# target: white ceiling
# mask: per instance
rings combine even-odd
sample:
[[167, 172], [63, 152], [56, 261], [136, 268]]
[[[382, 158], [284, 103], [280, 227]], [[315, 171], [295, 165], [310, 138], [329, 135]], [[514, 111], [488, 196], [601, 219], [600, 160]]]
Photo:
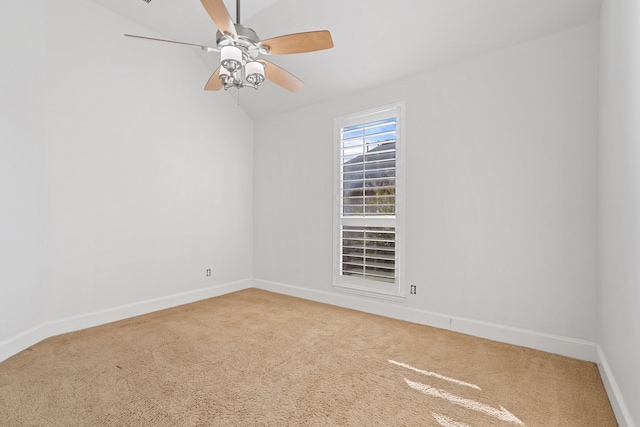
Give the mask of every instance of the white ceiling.
[[[325, 99], [368, 88], [445, 64], [458, 61], [538, 38], [595, 20], [599, 17], [601, 0], [394, 0], [241, 0], [241, 23], [254, 29], [262, 39], [293, 33], [326, 29], [331, 32], [335, 47], [330, 50], [294, 55], [270, 56], [269, 60], [286, 69], [305, 82], [305, 87], [297, 93], [291, 93], [269, 82], [263, 84], [259, 90], [242, 89], [239, 103], [253, 119], [293, 109]], [[199, 0], [153, 0], [148, 4], [142, 0], [92, 0], [144, 26], [166, 38], [185, 42], [215, 46], [216, 29]], [[196, 48], [168, 44], [166, 49], [191, 49], [203, 58], [212, 71], [219, 65], [218, 52], [205, 53]], [[223, 0], [235, 22], [235, 0]], [[237, 96], [234, 90], [230, 93], [212, 92], [211, 96]], [[193, 81], [194, 85], [203, 87], [209, 76], [204, 74], [201, 81]], [[132, 43], [154, 43], [132, 39]], [[155, 36], [151, 33], [138, 35]]]

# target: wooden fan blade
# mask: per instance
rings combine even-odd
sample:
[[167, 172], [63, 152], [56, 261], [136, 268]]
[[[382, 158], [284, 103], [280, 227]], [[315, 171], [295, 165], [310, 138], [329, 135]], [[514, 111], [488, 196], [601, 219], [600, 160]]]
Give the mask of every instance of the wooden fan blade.
[[316, 31], [301, 33], [291, 34], [277, 37], [261, 41], [259, 45], [268, 49], [268, 54], [290, 54], [310, 52], [320, 50], [328, 49], [333, 47], [333, 43], [330, 32], [325, 29], [320, 31]]
[[303, 82], [292, 74], [280, 67], [272, 63], [265, 60], [257, 60], [265, 66], [265, 77], [280, 86], [292, 92], [296, 92], [304, 86]]
[[156, 41], [170, 43], [191, 46], [198, 47], [205, 51], [209, 52], [214, 51], [218, 51], [218, 49], [213, 47], [183, 42], [154, 38], [136, 35], [124, 34], [125, 36], [135, 38]]
[[231, 17], [227, 9], [222, 0], [201, 0], [201, 2], [211, 18], [222, 34], [226, 33], [232, 35], [234, 39], [237, 39], [237, 33]]
[[211, 91], [218, 91], [222, 89], [223, 85], [219, 78], [220, 67], [218, 67], [211, 76], [205, 86], [204, 90]]

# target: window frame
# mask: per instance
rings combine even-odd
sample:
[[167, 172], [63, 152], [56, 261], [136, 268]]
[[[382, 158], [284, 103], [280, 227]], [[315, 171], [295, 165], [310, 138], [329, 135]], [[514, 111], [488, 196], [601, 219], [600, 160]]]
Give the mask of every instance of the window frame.
[[[406, 291], [404, 282], [405, 240], [405, 155], [405, 115], [406, 103], [402, 101], [334, 118], [334, 164], [333, 173], [334, 177], [333, 226], [333, 290], [401, 302], [406, 299]], [[381, 281], [341, 274], [341, 249], [343, 218], [341, 202], [342, 193], [341, 130], [346, 127], [374, 122], [392, 117], [396, 118], [396, 159], [395, 174], [396, 190], [395, 216], [389, 216], [349, 217], [345, 225], [355, 224], [360, 226], [385, 227], [391, 226], [395, 227], [395, 266], [396, 278], [394, 282]]]

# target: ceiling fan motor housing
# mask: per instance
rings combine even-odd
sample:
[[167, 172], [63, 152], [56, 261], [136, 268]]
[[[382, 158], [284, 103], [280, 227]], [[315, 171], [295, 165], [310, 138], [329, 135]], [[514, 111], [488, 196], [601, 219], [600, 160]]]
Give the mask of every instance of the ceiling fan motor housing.
[[259, 45], [260, 39], [255, 31], [249, 27], [239, 24], [234, 24], [238, 38], [235, 39], [227, 34], [224, 34], [219, 31], [217, 31], [216, 39], [218, 50], [225, 46], [234, 46], [240, 49], [243, 54], [243, 58], [245, 62], [255, 60], [260, 53], [267, 54], [269, 51]]

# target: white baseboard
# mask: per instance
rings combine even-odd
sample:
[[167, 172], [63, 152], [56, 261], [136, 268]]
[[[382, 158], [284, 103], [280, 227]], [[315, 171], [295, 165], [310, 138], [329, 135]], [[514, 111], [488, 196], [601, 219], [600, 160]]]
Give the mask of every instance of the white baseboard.
[[370, 298], [359, 297], [344, 293], [322, 291], [263, 280], [253, 279], [253, 286], [257, 288], [365, 312], [462, 333], [505, 343], [522, 346], [591, 362], [598, 362], [597, 346], [595, 343], [518, 328], [511, 327], [468, 319], [408, 307], [398, 304], [374, 300]]
[[451, 317], [451, 330], [462, 333], [491, 340], [530, 348], [582, 360], [596, 363], [598, 361], [597, 344], [592, 342], [529, 330], [463, 318]]
[[121, 306], [54, 321], [45, 322], [30, 329], [8, 340], [0, 342], [0, 362], [47, 338], [65, 333], [96, 326], [185, 304], [234, 292], [252, 287], [251, 278], [239, 281], [218, 285], [207, 288], [166, 296], [146, 301]]
[[605, 388], [620, 427], [636, 427], [636, 424], [633, 420], [630, 412], [608, 362], [605, 354], [602, 348], [598, 344], [597, 349], [599, 359], [598, 366]]

